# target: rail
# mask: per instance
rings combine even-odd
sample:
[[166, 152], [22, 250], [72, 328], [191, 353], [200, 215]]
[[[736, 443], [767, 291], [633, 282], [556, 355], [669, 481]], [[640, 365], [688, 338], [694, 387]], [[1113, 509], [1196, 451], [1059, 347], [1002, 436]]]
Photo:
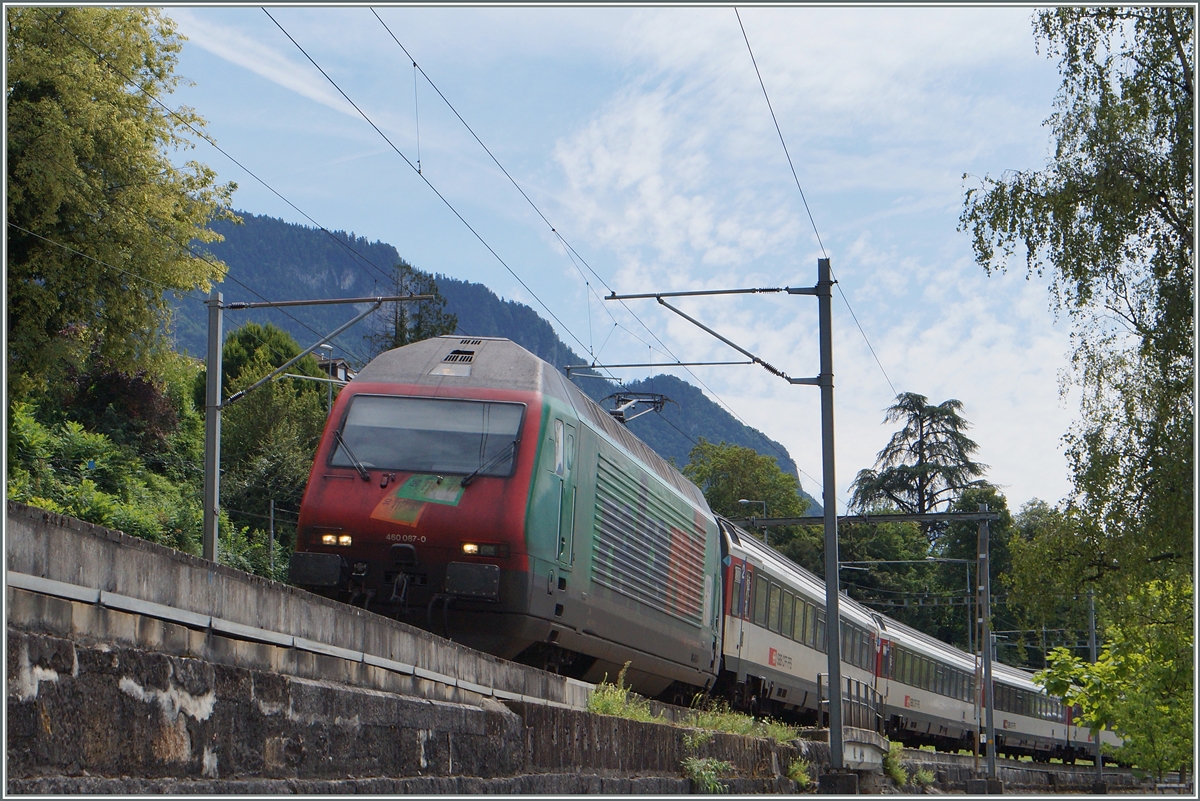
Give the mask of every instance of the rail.
[[[842, 725], [883, 733], [882, 697], [872, 686], [851, 677], [842, 677]], [[827, 727], [829, 714], [828, 706], [829, 698], [827, 674], [817, 674], [818, 694], [822, 724]]]

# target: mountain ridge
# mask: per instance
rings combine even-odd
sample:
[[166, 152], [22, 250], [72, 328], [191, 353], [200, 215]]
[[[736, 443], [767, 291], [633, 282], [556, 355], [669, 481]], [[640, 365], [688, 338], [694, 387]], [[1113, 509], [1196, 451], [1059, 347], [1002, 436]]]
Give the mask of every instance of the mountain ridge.
[[[239, 210], [242, 225], [219, 220], [211, 225], [225, 240], [204, 246], [210, 254], [229, 265], [227, 279], [216, 287], [225, 302], [327, 298], [375, 297], [388, 293], [389, 268], [403, 260], [395, 246], [342, 231], [331, 232]], [[620, 385], [598, 377], [575, 376], [572, 381], [597, 402], [619, 390], [663, 393], [674, 401], [659, 414], [647, 414], [631, 421], [628, 428], [660, 455], [679, 466], [686, 464], [689, 451], [698, 438], [744, 446], [775, 459], [782, 470], [798, 477], [797, 467], [784, 446], [740, 421], [690, 383], [671, 375], [662, 374]], [[446, 311], [458, 316], [458, 332], [466, 335], [507, 337], [560, 369], [587, 361], [562, 342], [548, 321], [526, 304], [504, 299], [484, 285], [433, 272], [440, 293], [447, 300]], [[251, 321], [274, 324], [288, 331], [303, 347], [314, 343], [367, 307], [361, 304], [230, 311], [225, 316], [226, 332]], [[180, 301], [176, 305], [172, 332], [178, 349], [200, 357], [206, 352], [206, 308], [200, 304]], [[352, 328], [334, 343], [353, 362], [364, 363], [369, 349]], [[820, 513], [820, 502], [801, 490], [811, 513]]]

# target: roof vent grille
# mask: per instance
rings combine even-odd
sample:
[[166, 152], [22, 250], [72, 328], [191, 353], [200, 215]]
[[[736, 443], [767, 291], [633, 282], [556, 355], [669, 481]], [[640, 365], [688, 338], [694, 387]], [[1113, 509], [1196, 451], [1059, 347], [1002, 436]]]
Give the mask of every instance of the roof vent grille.
[[482, 339], [461, 339], [459, 345], [478, 345], [482, 344]]
[[443, 358], [443, 362], [454, 363], [471, 363], [475, 352], [471, 350], [463, 350], [455, 349]]

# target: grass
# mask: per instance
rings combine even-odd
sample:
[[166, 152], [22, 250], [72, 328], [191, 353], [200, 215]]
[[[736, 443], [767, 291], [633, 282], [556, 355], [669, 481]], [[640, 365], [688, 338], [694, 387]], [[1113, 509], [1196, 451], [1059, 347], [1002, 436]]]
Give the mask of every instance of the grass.
[[719, 779], [733, 770], [732, 764], [726, 761], [710, 758], [686, 757], [681, 764], [684, 774], [695, 783], [698, 788], [705, 794], [721, 794], [729, 790]]
[[914, 780], [919, 786], [926, 787], [934, 783], [935, 777], [933, 773], [926, 769], [922, 768], [917, 770], [913, 777]]
[[727, 703], [710, 699], [704, 700], [699, 695], [693, 703], [691, 716], [687, 720], [685, 724], [697, 728], [745, 736], [769, 738], [781, 743], [789, 742], [798, 736], [798, 728], [767, 718], [759, 719], [730, 709]]
[[619, 673], [616, 684], [607, 683], [607, 676], [598, 684], [588, 700], [587, 710], [597, 714], [615, 716], [645, 722], [657, 721], [650, 711], [649, 701], [630, 691], [624, 684], [626, 674], [631, 662], [626, 662]]
[[[714, 732], [772, 739], [782, 744], [797, 738], [799, 733], [797, 728], [769, 718], [758, 719], [746, 714], [734, 711], [723, 701], [717, 701], [697, 695], [689, 715], [677, 725]], [[644, 722], [670, 722], [652, 715], [648, 700], [632, 692], [624, 683], [630, 662], [626, 662], [619, 673], [615, 684], [607, 682], [607, 675], [596, 687], [588, 701], [588, 711], [598, 714], [616, 716]], [[688, 745], [691, 751], [696, 747]]]
[[[684, 774], [705, 794], [725, 793], [728, 789], [719, 779], [733, 772], [732, 763], [713, 758], [694, 756], [700, 747], [711, 741], [715, 732], [771, 739], [779, 743], [786, 743], [797, 738], [799, 733], [797, 728], [769, 718], [758, 719], [730, 709], [727, 703], [697, 695], [689, 715], [677, 724], [694, 729], [683, 735], [684, 749], [694, 754], [683, 759], [681, 765]], [[607, 674], [589, 697], [587, 707], [589, 712], [645, 722], [670, 723], [651, 714], [649, 700], [632, 692], [624, 683], [631, 662], [626, 662], [618, 674], [615, 684], [607, 682]], [[796, 760], [788, 767], [787, 776], [804, 787], [811, 783], [810, 766], [802, 760]]]
[[683, 742], [686, 749], [690, 751], [697, 751], [700, 747], [709, 742], [713, 739], [714, 731], [698, 729], [691, 732], [685, 733], [683, 737]]

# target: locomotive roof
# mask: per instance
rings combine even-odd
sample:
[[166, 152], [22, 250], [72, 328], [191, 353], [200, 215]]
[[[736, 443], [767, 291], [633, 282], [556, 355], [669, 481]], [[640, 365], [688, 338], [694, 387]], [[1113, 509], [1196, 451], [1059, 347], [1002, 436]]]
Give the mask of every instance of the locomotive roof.
[[561, 397], [561, 383], [556, 380], [556, 371], [545, 362], [510, 340], [497, 338], [449, 336], [442, 336], [424, 340], [382, 353], [365, 366], [357, 375], [356, 381], [423, 385], [451, 389], [464, 386], [547, 392]]
[[442, 336], [424, 340], [382, 353], [365, 366], [354, 380], [366, 383], [400, 383], [435, 388], [435, 395], [451, 395], [460, 387], [493, 388], [526, 391], [553, 396], [573, 407], [580, 418], [586, 420], [706, 513], [711, 514], [701, 491], [661, 457], [565, 377], [560, 370], [509, 339], [489, 337]]

